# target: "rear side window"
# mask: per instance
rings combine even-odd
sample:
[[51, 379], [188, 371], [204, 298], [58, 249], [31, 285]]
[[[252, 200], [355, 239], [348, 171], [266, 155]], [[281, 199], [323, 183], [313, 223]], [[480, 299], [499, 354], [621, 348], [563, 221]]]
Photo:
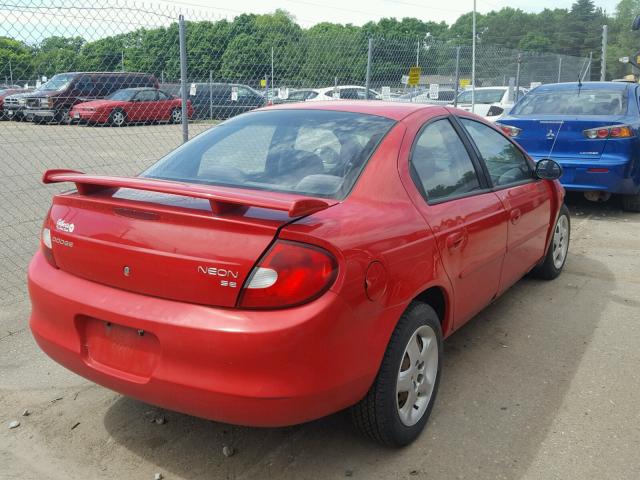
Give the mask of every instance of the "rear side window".
[[231, 186], [253, 189], [296, 193], [340, 199], [346, 196], [379, 143], [396, 122], [388, 118], [354, 113], [316, 110], [272, 110], [241, 115], [216, 126], [175, 150], [145, 172], [143, 176], [196, 183]]
[[533, 179], [532, 170], [523, 154], [508, 140], [500, 133], [482, 123], [464, 118], [459, 119], [475, 143], [486, 165], [494, 185], [502, 186]]
[[429, 124], [420, 133], [413, 147], [411, 158], [412, 169], [430, 203], [444, 200], [448, 198], [462, 196], [481, 188], [478, 177], [471, 159], [464, 145], [448, 119], [442, 119]]

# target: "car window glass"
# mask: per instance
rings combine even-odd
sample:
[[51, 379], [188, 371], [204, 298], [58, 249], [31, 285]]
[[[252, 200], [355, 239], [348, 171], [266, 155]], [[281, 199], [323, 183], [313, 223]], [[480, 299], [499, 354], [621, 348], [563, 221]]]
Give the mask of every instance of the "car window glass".
[[239, 86], [238, 87], [238, 98], [246, 98], [251, 96], [252, 94], [250, 90], [245, 87]]
[[473, 163], [465, 147], [449, 120], [443, 119], [434, 122], [426, 126], [420, 134], [413, 147], [411, 158], [411, 163], [415, 173], [425, 192], [429, 201], [434, 201], [462, 195], [472, 192], [481, 188]]
[[294, 149], [309, 152], [318, 155], [322, 160], [325, 168], [330, 168], [335, 165], [340, 161], [340, 156], [342, 145], [334, 133], [327, 129], [321, 129], [305, 127], [301, 127], [298, 132], [294, 146]]
[[461, 121], [472, 138], [476, 145], [486, 165], [494, 185], [498, 186], [511, 184], [533, 178], [531, 168], [528, 163], [523, 154], [507, 139], [503, 135], [492, 128], [479, 122], [462, 118]]
[[345, 112], [314, 110], [271, 110], [237, 116], [205, 132], [166, 156], [143, 174], [151, 177], [206, 184], [231, 185], [243, 188], [294, 193], [335, 198], [342, 198], [348, 193], [386, 132], [396, 123], [392, 120], [383, 117]]
[[155, 101], [156, 99], [156, 92], [152, 90], [145, 90], [140, 92], [136, 95], [135, 100], [141, 102]]
[[165, 92], [159, 91], [158, 92], [158, 99], [161, 100], [166, 100], [170, 98]]
[[537, 90], [529, 94], [512, 110], [511, 115], [543, 115], [547, 114], [564, 115], [621, 115], [627, 112], [627, 101], [626, 90], [614, 89], [590, 89], [586, 87], [581, 89], [547, 90]]

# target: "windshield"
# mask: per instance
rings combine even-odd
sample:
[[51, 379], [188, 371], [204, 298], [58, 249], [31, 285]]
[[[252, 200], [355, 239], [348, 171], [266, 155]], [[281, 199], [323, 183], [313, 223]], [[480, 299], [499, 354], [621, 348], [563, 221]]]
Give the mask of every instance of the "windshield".
[[75, 76], [74, 74], [57, 74], [48, 81], [41, 85], [41, 87], [37, 90], [42, 91], [59, 91], [64, 90]]
[[512, 115], [578, 115], [618, 115], [626, 113], [626, 91], [620, 90], [588, 89], [562, 90], [539, 92], [533, 92], [524, 97], [511, 112]]
[[[505, 93], [505, 89], [491, 89], [481, 90], [475, 89], [475, 104], [486, 104], [497, 103], [501, 102], [503, 97]], [[472, 103], [472, 90], [467, 90], [458, 95], [458, 103]]]
[[166, 156], [145, 172], [141, 176], [163, 179], [273, 191], [295, 193], [339, 199], [347, 195], [377, 145], [394, 124], [393, 120], [377, 116], [343, 112], [315, 110], [276, 110], [245, 114], [227, 121], [198, 136]]
[[137, 90], [129, 89], [122, 89], [113, 93], [109, 96], [106, 98], [110, 100], [126, 101], [130, 101], [135, 94]]

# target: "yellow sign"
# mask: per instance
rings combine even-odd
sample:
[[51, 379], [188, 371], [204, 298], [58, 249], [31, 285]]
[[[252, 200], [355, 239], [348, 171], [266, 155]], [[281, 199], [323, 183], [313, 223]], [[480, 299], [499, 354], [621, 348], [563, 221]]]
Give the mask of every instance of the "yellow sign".
[[470, 85], [470, 80], [468, 79], [460, 79], [460, 86], [461, 88], [465, 88]]
[[260, 86], [263, 88], [265, 88], [267, 84], [267, 83], [266, 79], [261, 79], [260, 82]]
[[417, 86], [419, 83], [421, 72], [421, 68], [419, 67], [410, 67], [408, 79], [408, 85], [413, 86]]

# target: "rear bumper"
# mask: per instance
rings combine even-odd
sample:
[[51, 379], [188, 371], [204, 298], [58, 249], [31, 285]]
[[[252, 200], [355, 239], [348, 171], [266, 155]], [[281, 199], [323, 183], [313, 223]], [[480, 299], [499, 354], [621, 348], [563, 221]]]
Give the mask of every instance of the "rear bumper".
[[[626, 158], [602, 156], [598, 159], [589, 158], [577, 159], [553, 158], [563, 166], [563, 175], [560, 180], [567, 191], [603, 191], [615, 194], [634, 194], [640, 192], [640, 175], [634, 169], [631, 161]], [[543, 157], [535, 158], [536, 162]]]
[[[51, 267], [39, 251], [29, 266], [29, 291], [32, 303], [30, 326], [37, 343], [54, 360], [80, 375], [120, 393], [162, 407], [222, 422], [254, 426], [280, 426], [300, 423], [324, 416], [350, 406], [363, 397], [375, 377], [380, 359], [366, 353], [367, 347], [351, 311], [337, 295], [331, 291], [307, 305], [279, 311], [247, 311], [213, 308], [165, 300], [124, 291], [87, 281]], [[100, 333], [111, 329], [122, 332], [117, 348], [110, 348], [108, 334]], [[138, 329], [144, 330], [144, 338], [134, 334]]]

